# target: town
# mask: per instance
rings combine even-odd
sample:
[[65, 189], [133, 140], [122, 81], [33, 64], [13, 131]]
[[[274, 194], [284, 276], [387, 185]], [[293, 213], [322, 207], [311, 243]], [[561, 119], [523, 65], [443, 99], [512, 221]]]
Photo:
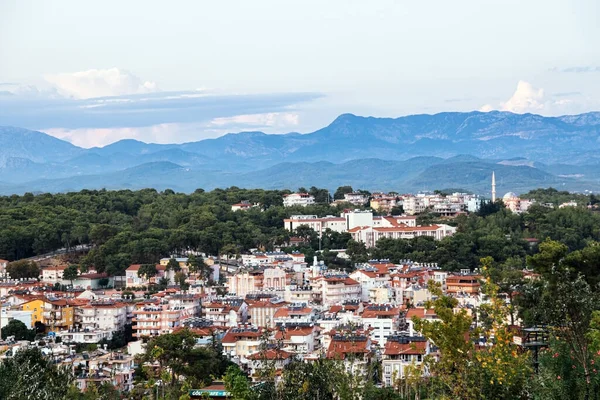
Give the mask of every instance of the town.
[[[466, 265], [450, 268], [441, 266], [442, 259], [411, 253], [417, 258], [368, 258], [381, 252], [382, 243], [445, 243], [460, 232], [456, 222], [491, 207], [490, 216], [504, 212], [505, 218], [523, 218], [535, 207], [548, 212], [590, 212], [598, 203], [580, 204], [585, 196], [566, 194], [568, 201], [551, 203], [545, 199], [521, 199], [512, 192], [496, 200], [495, 180], [492, 176], [492, 200], [460, 192], [409, 195], [357, 192], [341, 186], [333, 201], [326, 197], [321, 215], [299, 213], [318, 206], [315, 196], [304, 191], [280, 196], [282, 208], [294, 210], [278, 222], [288, 235], [272, 248], [224, 249], [215, 255], [196, 249], [183, 249], [150, 263], [129, 264], [120, 275], [67, 262], [68, 254], [0, 262], [2, 360], [14, 357], [27, 348], [35, 347], [75, 374], [75, 387], [82, 392], [105, 384], [122, 393], [135, 393], [141, 368], [157, 368], [145, 356], [153, 350], [146, 346], [161, 337], [191, 332], [196, 347], [209, 347], [219, 343], [219, 357], [237, 366], [250, 385], [265, 383], [264, 369], [274, 368], [274, 384], [281, 383], [283, 371], [294, 363], [314, 363], [321, 359], [341, 363], [343, 370], [355, 377], [367, 377], [375, 364], [380, 368], [373, 382], [381, 388], [409, 394], [409, 389], [401, 387], [418, 373], [423, 377], [431, 376], [431, 361], [443, 360], [443, 346], [424, 332], [423, 323], [443, 322], [434, 303], [440, 299], [452, 299], [454, 313], [464, 313], [470, 331], [486, 316], [482, 313], [500, 298], [503, 315], [496, 323], [506, 325], [515, 348], [527, 349], [531, 326], [512, 302], [516, 292], [542, 278], [534, 261], [496, 269], [510, 275], [513, 286], [506, 286], [502, 279], [497, 281], [503, 291], [494, 294], [489, 288], [493, 259], [475, 267]], [[216, 376], [189, 390], [197, 396], [229, 397], [231, 387]], [[269, 212], [259, 202], [243, 200], [228, 205], [234, 215]], [[525, 237], [519, 253], [534, 258], [542, 245], [537, 237]], [[497, 325], [495, 333], [471, 339], [483, 349], [500, 333]], [[332, 247], [331, 235], [345, 235], [346, 248]], [[12, 278], [15, 267], [34, 270], [28, 277]], [[548, 330], [542, 330], [541, 349], [549, 347]], [[314, 248], [310, 256], [300, 250], [312, 244]], [[72, 252], [85, 254], [89, 249], [73, 247]], [[424, 215], [436, 220], [422, 225]], [[340, 210], [339, 216], [326, 213], [335, 209]]]

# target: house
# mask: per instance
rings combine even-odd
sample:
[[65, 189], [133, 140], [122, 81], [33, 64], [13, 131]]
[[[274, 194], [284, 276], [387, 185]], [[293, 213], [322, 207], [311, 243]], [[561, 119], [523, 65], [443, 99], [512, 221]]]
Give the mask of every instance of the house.
[[279, 308], [275, 313], [273, 317], [275, 324], [298, 323], [313, 323], [317, 318], [317, 313], [315, 308], [309, 307], [305, 304], [291, 304], [284, 307]]
[[315, 204], [315, 200], [313, 196], [307, 193], [294, 193], [288, 194], [283, 196], [283, 203], [284, 207], [301, 206], [306, 207], [306, 206]]
[[251, 204], [249, 201], [245, 200], [239, 203], [233, 204], [231, 207], [231, 211], [235, 212], [236, 211], [240, 210], [245, 211], [250, 209], [254, 207], [259, 207], [259, 204]]
[[324, 305], [342, 304], [345, 300], [352, 300], [360, 298], [362, 290], [360, 283], [353, 279], [344, 273], [329, 273], [312, 279], [313, 294], [316, 301]]
[[182, 321], [190, 317], [197, 316], [197, 309], [194, 307], [186, 307], [183, 305], [172, 305], [165, 301], [146, 301], [141, 303], [137, 303], [133, 315], [133, 336], [138, 338], [143, 337], [151, 337], [166, 333], [171, 333], [180, 326]]
[[293, 353], [280, 349], [272, 348], [268, 348], [268, 349], [257, 352], [248, 356], [248, 366], [252, 380], [256, 382], [261, 380], [260, 371], [267, 367], [275, 369], [275, 373], [279, 375], [285, 366], [292, 362], [294, 355]]
[[339, 360], [343, 361], [344, 367], [348, 373], [358, 376], [365, 374], [372, 358], [371, 343], [369, 336], [364, 334], [351, 332], [345, 333], [338, 333], [336, 330], [331, 337], [330, 343], [327, 349], [326, 356], [327, 359]]
[[384, 386], [393, 386], [398, 379], [404, 379], [406, 376], [406, 370], [408, 366], [423, 364], [424, 357], [430, 352], [430, 347], [428, 342], [424, 337], [412, 336], [401, 336], [390, 336], [385, 344], [382, 357], [383, 380]]
[[263, 328], [250, 327], [246, 326], [240, 326], [238, 327], [233, 327], [228, 330], [222, 339], [223, 353], [228, 356], [228, 357], [237, 361], [241, 364], [247, 363], [247, 357], [259, 351], [261, 339], [266, 332]]
[[277, 298], [266, 301], [245, 300], [248, 304], [248, 319], [251, 324], [255, 326], [272, 328], [275, 327], [274, 314], [281, 308], [286, 306], [286, 303]]
[[369, 200], [369, 196], [365, 194], [358, 192], [355, 192], [351, 193], [345, 193], [344, 196], [344, 202], [347, 202], [352, 204], [356, 206], [363, 206]]
[[400, 317], [400, 308], [387, 305], [366, 305], [361, 316], [363, 326], [366, 331], [370, 332], [371, 341], [377, 343], [381, 346], [385, 345], [389, 337], [397, 332], [398, 324]]
[[112, 332], [123, 330], [127, 322], [127, 304], [117, 302], [110, 300], [112, 301], [93, 301], [86, 305], [80, 307], [82, 314], [81, 328], [91, 330], [97, 329]]
[[[89, 273], [87, 274], [82, 274], [72, 281], [74, 288], [81, 288], [94, 290], [99, 289], [105, 287], [114, 287], [114, 277], [110, 277], [105, 273]], [[103, 286], [104, 280], [106, 280], [106, 284]], [[71, 281], [65, 281], [69, 283]], [[64, 280], [61, 282], [65, 282]]]
[[138, 272], [142, 264], [131, 264], [126, 270], [126, 287], [129, 288], [131, 287], [146, 286], [152, 283], [158, 283], [158, 281], [166, 275], [166, 265], [156, 264], [157, 274], [155, 277], [147, 278], [144, 276], [139, 276]]
[[66, 266], [56, 266], [52, 267], [49, 267], [42, 269], [42, 279], [41, 277], [42, 282], [49, 283], [49, 284], [62, 283], [64, 270], [68, 267]]
[[72, 328], [74, 324], [74, 308], [68, 304], [67, 299], [51, 299], [44, 297], [28, 301], [20, 305], [22, 310], [32, 312], [31, 320], [32, 326], [37, 322], [41, 322], [46, 325], [47, 329], [54, 332]]
[[479, 295], [481, 285], [480, 280], [483, 278], [479, 275], [473, 274], [469, 274], [465, 275], [448, 275], [446, 278], [446, 294], [456, 294]]
[[278, 324], [275, 335], [275, 341], [281, 341], [283, 345], [283, 349], [294, 353], [303, 355], [312, 353], [317, 349], [316, 344], [320, 342], [320, 338], [319, 337], [321, 329], [313, 323], [304, 323], [306, 322], [296, 323], [290, 323]]
[[204, 305], [204, 316], [207, 320], [212, 322], [213, 326], [218, 327], [233, 327], [237, 326], [241, 323], [245, 323], [248, 315], [248, 306], [243, 300], [238, 298], [220, 302], [215, 301]]
[[416, 317], [423, 320], [432, 321], [439, 321], [439, 319], [435, 313], [434, 309], [429, 309], [422, 307], [418, 307], [414, 308], [410, 308], [406, 313], [405, 316], [405, 321], [408, 326], [408, 336], [417, 336], [417, 331], [415, 330], [413, 318]]

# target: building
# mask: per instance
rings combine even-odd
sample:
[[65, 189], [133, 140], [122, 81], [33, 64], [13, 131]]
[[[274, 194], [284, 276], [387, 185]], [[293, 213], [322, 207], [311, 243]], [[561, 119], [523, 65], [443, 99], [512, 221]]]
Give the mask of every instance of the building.
[[346, 219], [342, 217], [329, 216], [323, 217], [318, 217], [315, 215], [294, 215], [284, 220], [284, 228], [290, 231], [294, 231], [301, 226], [306, 226], [312, 229], [316, 232], [323, 232], [327, 229], [337, 232], [345, 232], [347, 229]]
[[300, 322], [294, 323], [278, 324], [274, 337], [276, 341], [281, 341], [283, 345], [283, 349], [297, 354], [304, 355], [312, 353], [319, 348], [317, 345], [320, 341], [320, 328], [313, 323]]
[[187, 306], [182, 303], [162, 300], [160, 303], [156, 301], [137, 303], [133, 315], [133, 336], [138, 338], [143, 337], [152, 337], [167, 333], [171, 333], [180, 326], [183, 320], [199, 315], [199, 301], [197, 298], [191, 305]]
[[261, 340], [265, 332], [262, 328], [243, 326], [238, 327], [233, 327], [228, 330], [222, 340], [223, 353], [233, 360], [238, 362], [240, 364], [247, 364], [247, 357], [259, 351]]
[[306, 207], [306, 206], [315, 204], [315, 200], [313, 196], [307, 193], [294, 193], [288, 194], [283, 196], [283, 203], [284, 207], [301, 206]]
[[402, 205], [402, 202], [398, 196], [390, 194], [380, 193], [373, 193], [370, 202], [370, 208], [376, 211], [381, 212], [385, 212], [390, 213], [393, 208], [399, 205]]
[[[90, 273], [88, 274], [82, 274], [72, 281], [73, 287], [75, 288], [79, 288], [95, 290], [105, 287], [114, 287], [114, 277], [110, 277], [105, 273]], [[66, 281], [62, 280], [63, 284], [66, 282], [70, 283], [70, 281]]]
[[142, 264], [131, 264], [126, 270], [126, 287], [128, 288], [133, 287], [146, 286], [152, 283], [157, 283], [161, 278], [165, 277], [166, 273], [166, 265], [156, 264], [157, 276], [148, 278], [144, 276], [140, 276], [138, 272]]
[[42, 277], [41, 279], [43, 282], [51, 284], [62, 283], [64, 270], [68, 267], [66, 266], [55, 266], [53, 267], [49, 267], [42, 269]]
[[123, 330], [128, 320], [127, 316], [128, 312], [126, 304], [113, 301], [93, 301], [88, 304], [77, 308], [81, 310], [81, 328], [90, 330], [98, 330], [112, 332]]
[[344, 273], [329, 273], [318, 277], [313, 278], [313, 293], [315, 301], [325, 305], [341, 304], [345, 301], [359, 299], [361, 296], [361, 284]]
[[344, 196], [344, 202], [350, 203], [356, 206], [361, 206], [365, 205], [368, 201], [369, 200], [369, 196], [365, 194], [358, 192], [354, 192], [352, 193], [345, 193]]
[[346, 371], [354, 375], [359, 376], [367, 372], [367, 368], [370, 363], [372, 355], [371, 348], [371, 341], [368, 335], [358, 332], [332, 332], [331, 340], [326, 353], [326, 359], [342, 360]]
[[385, 345], [382, 357], [383, 380], [384, 386], [393, 386], [397, 380], [406, 378], [406, 368], [409, 366], [419, 365], [423, 363], [424, 358], [430, 351], [429, 343], [424, 337], [412, 336], [398, 336], [394, 335], [389, 337]]
[[533, 200], [523, 199], [519, 198], [519, 196], [513, 192], [508, 192], [503, 196], [502, 200], [506, 208], [510, 209], [514, 213], [521, 213], [526, 212], [533, 203]]
[[31, 311], [31, 321], [32, 325], [39, 321], [46, 325], [48, 331], [56, 332], [62, 330], [73, 328], [74, 322], [74, 308], [70, 305], [68, 303], [66, 299], [51, 299], [43, 297], [43, 298], [34, 299], [21, 304], [22, 311]]
[[356, 227], [348, 230], [354, 240], [365, 243], [366, 247], [375, 247], [378, 240], [382, 238], [399, 239], [412, 239], [421, 236], [428, 236], [433, 238], [439, 240], [452, 235], [456, 232], [456, 228], [445, 224], [436, 224], [438, 225], [408, 227], [404, 226], [394, 227]]
[[241, 210], [243, 211], [248, 210], [254, 207], [259, 207], [259, 205], [257, 204], [251, 204], [249, 201], [245, 200], [239, 203], [233, 204], [231, 207], [231, 211], [235, 212], [236, 211]]
[[467, 274], [465, 275], [448, 275], [446, 278], [446, 293], [451, 294], [479, 295], [481, 285], [480, 280], [483, 278], [479, 275], [471, 274]]
[[381, 346], [385, 345], [389, 337], [397, 332], [398, 325], [400, 317], [400, 308], [387, 305], [369, 305], [365, 307], [361, 316], [363, 326], [366, 332], [370, 332], [371, 341], [377, 343]]

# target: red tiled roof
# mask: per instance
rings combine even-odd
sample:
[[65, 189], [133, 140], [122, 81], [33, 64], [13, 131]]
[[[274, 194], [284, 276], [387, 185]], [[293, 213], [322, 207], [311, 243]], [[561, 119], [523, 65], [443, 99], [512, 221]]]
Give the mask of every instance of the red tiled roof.
[[417, 354], [425, 355], [426, 351], [426, 347], [427, 343], [424, 341], [417, 341], [409, 343], [401, 343], [394, 341], [388, 340], [385, 345], [384, 355]]
[[347, 354], [368, 353], [371, 351], [367, 348], [368, 340], [353, 340], [349, 339], [345, 340], [335, 340], [334, 338], [331, 342], [327, 351], [327, 358], [332, 359], [344, 359]]
[[309, 336], [315, 331], [315, 327], [307, 326], [300, 327], [296, 326], [297, 327], [289, 328], [285, 329], [284, 331], [278, 330], [275, 335], [275, 339], [279, 339], [290, 340], [292, 336]]
[[295, 354], [282, 350], [268, 349], [265, 351], [261, 351], [248, 356], [247, 358], [253, 360], [261, 360], [265, 359], [270, 360], [281, 360], [291, 358]]

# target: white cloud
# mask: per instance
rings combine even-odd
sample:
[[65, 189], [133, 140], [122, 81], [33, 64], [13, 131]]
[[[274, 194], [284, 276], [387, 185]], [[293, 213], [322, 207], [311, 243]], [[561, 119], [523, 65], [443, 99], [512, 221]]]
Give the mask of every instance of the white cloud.
[[77, 146], [85, 148], [100, 147], [125, 139], [133, 139], [149, 143], [157, 143], [161, 144], [180, 143], [199, 140], [221, 136], [223, 132], [219, 131], [204, 130], [205, 126], [198, 124], [165, 123], [146, 127], [99, 128], [89, 128], [71, 129], [55, 128], [42, 130], [47, 134], [68, 141]]
[[44, 76], [45, 80], [55, 88], [62, 95], [79, 99], [88, 98], [112, 96], [118, 96], [156, 92], [158, 89], [155, 82], [145, 81], [127, 71], [121, 70], [117, 68], [109, 69], [94, 69], [72, 73], [64, 73]]
[[242, 125], [249, 127], [261, 127], [282, 128], [291, 126], [295, 126], [299, 124], [299, 116], [297, 113], [283, 112], [275, 112], [273, 113], [269, 113], [249, 114], [226, 117], [216, 118], [211, 121], [209, 125], [220, 127], [227, 127], [232, 126], [236, 127]]
[[143, 127], [93, 128], [85, 128], [71, 129], [59, 128], [43, 129], [44, 132], [50, 135], [70, 142], [82, 148], [101, 147], [123, 139], [134, 139], [149, 143], [169, 144], [196, 141], [211, 138], [215, 138], [227, 133], [251, 130], [260, 130], [266, 133], [287, 133], [299, 124], [299, 114], [287, 112], [274, 112], [276, 113], [252, 114], [247, 114], [230, 117], [216, 118], [206, 122], [186, 123], [166, 123]]
[[503, 111], [507, 111], [515, 113], [531, 113], [549, 115], [559, 115], [580, 113], [585, 112], [598, 107], [598, 102], [580, 95], [582, 94], [578, 92], [566, 93], [548, 94], [541, 88], [534, 87], [531, 83], [523, 81], [519, 81], [516, 89], [512, 96], [506, 101], [496, 106], [489, 104], [482, 106], [478, 111], [487, 112], [494, 110]]
[[501, 109], [504, 111], [508, 111], [516, 113], [538, 112], [544, 109], [545, 103], [544, 90], [535, 88], [530, 83], [523, 81], [519, 81], [516, 90], [513, 95], [509, 100], [502, 104]]

